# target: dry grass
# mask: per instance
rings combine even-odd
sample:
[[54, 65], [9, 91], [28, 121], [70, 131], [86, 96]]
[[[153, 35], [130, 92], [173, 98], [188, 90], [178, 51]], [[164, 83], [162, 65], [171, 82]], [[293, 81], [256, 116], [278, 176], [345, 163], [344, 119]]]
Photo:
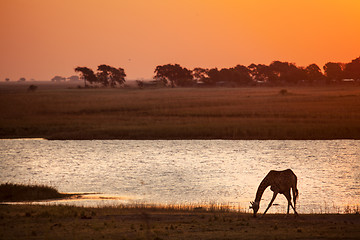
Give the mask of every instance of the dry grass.
[[301, 215], [298, 219], [292, 215], [287, 218], [283, 215], [271, 214], [267, 215], [263, 218], [253, 218], [250, 214], [225, 211], [185, 210], [178, 209], [132, 208], [115, 207], [109, 208], [83, 208], [68, 206], [5, 205], [0, 205], [0, 239], [360, 239], [360, 218], [358, 214], [321, 214]]
[[[0, 239], [142, 239], [267, 239], [271, 238], [280, 239], [307, 239], [311, 238], [332, 239], [358, 239], [360, 235], [360, 219], [358, 211], [353, 214], [309, 214], [298, 217], [291, 215], [285, 219], [283, 214], [269, 214], [261, 218], [253, 218], [250, 213], [239, 212], [227, 206], [214, 204], [207, 206], [181, 205], [171, 205], [159, 206], [144, 204], [125, 205], [97, 208], [89, 208], [69, 206], [39, 205], [0, 205]], [[17, 192], [22, 191], [31, 196], [30, 191], [37, 193], [39, 188], [57, 192], [54, 188], [43, 186], [28, 186], [12, 184], [4, 184], [0, 187], [1, 191], [8, 190], [1, 187], [15, 188]]]
[[286, 88], [286, 94], [282, 94], [283, 89], [277, 88], [245, 88], [189, 89], [150, 89], [146, 90], [130, 89], [82, 89], [40, 88], [37, 92], [30, 93], [15, 86], [12, 88], [0, 89], [0, 109], [2, 113], [0, 117], [0, 138], [37, 137], [52, 139], [343, 139], [347, 138], [360, 139], [360, 87], [294, 88]]

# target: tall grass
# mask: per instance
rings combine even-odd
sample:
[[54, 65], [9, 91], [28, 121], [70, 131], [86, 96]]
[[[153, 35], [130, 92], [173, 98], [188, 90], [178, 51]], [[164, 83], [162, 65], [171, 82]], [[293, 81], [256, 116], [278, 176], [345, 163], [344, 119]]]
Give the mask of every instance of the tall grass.
[[32, 93], [20, 91], [5, 91], [0, 96], [0, 138], [29, 137], [42, 137], [52, 139], [332, 139], [347, 138], [360, 139], [360, 88], [286, 88], [287, 94], [281, 94], [281, 89], [273, 88], [205, 89], [154, 89], [148, 90], [126, 89], [54, 89], [42, 90]]
[[239, 205], [229, 204], [218, 203], [202, 204], [162, 204], [140, 203], [134, 203], [132, 204], [121, 204], [112, 206], [104, 207], [99, 207], [102, 208], [127, 209], [151, 210], [152, 211], [179, 211], [200, 212], [231, 212], [246, 213], [247, 209], [244, 208]]

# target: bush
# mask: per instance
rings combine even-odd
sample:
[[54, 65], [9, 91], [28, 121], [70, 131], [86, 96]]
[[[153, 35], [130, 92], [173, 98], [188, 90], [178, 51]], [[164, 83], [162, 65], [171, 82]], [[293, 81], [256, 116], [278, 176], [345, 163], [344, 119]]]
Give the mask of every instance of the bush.
[[280, 95], [284, 95], [283, 96], [288, 94], [288, 91], [285, 89], [281, 89], [279, 93]]
[[28, 91], [31, 92], [33, 92], [37, 90], [38, 87], [35, 85], [31, 85], [28, 87]]

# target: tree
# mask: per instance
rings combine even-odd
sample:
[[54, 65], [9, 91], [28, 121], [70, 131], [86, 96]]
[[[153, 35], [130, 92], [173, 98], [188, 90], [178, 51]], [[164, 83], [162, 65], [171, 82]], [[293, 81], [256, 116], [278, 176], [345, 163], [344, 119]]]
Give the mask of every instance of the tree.
[[326, 76], [328, 79], [329, 80], [338, 81], [342, 79], [343, 77], [343, 64], [341, 63], [337, 63], [329, 62], [325, 64], [323, 68]]
[[269, 77], [269, 81], [276, 84], [283, 83], [281, 84], [288, 83], [295, 84], [302, 80], [306, 79], [306, 71], [304, 68], [300, 67], [298, 68], [295, 64], [291, 63], [278, 61], [273, 61], [269, 66], [270, 70], [272, 73]]
[[124, 69], [122, 68], [111, 68], [110, 81], [110, 86], [113, 87], [118, 84], [121, 85], [125, 83], [125, 79], [126, 75]]
[[345, 68], [344, 71], [346, 75], [347, 78], [350, 78], [359, 80], [360, 78], [360, 57], [356, 58], [357, 59], [352, 60], [352, 62], [345, 64]]
[[285, 82], [286, 74], [289, 68], [289, 64], [288, 62], [274, 61], [269, 65], [270, 70], [273, 74], [270, 76], [269, 77], [269, 82], [273, 83], [274, 84], [284, 83]]
[[154, 79], [166, 83], [170, 82], [171, 87], [180, 86], [189, 86], [193, 84], [193, 77], [190, 70], [187, 69], [182, 67], [178, 64], [166, 64], [168, 65], [157, 66], [154, 72], [155, 74]]
[[111, 67], [107, 65], [103, 64], [101, 65], [99, 65], [97, 71], [98, 71], [96, 75], [97, 75], [98, 80], [102, 85], [107, 86], [108, 86], [110, 82], [109, 79], [110, 69]]
[[205, 80], [209, 78], [208, 72], [210, 71], [208, 69], [200, 68], [194, 68], [192, 71], [192, 75], [194, 80], [197, 82], [201, 82], [205, 83], [207, 81]]
[[78, 76], [74, 75], [67, 78], [70, 82], [76, 82], [80, 80]]
[[239, 85], [247, 85], [251, 83], [252, 81], [252, 79], [250, 75], [250, 70], [246, 67], [242, 65], [238, 65], [233, 68], [230, 69], [232, 78], [231, 81], [232, 81]]
[[254, 81], [263, 83], [268, 82], [268, 79], [272, 77], [269, 76], [272, 74], [270, 70], [269, 66], [262, 64], [252, 64], [248, 66], [248, 67], [250, 75]]
[[52, 78], [51, 81], [56, 82], [66, 81], [66, 78], [64, 77], [58, 76], [56, 76]]
[[221, 82], [221, 84], [229, 84], [229, 82], [232, 86], [239, 85], [246, 85], [252, 82], [252, 79], [250, 75], [250, 70], [246, 67], [242, 65], [237, 65], [237, 66], [230, 68], [224, 68], [219, 71], [217, 68], [214, 68], [206, 71], [206, 76], [208, 77], [203, 78], [203, 82], [209, 85], [214, 85]]
[[218, 82], [221, 81], [220, 71], [216, 68], [213, 68], [209, 70], [207, 74], [208, 74], [208, 78], [203, 80], [205, 81], [204, 82], [209, 85], [215, 85], [217, 81]]
[[18, 80], [20, 82], [25, 82], [26, 80], [27, 79], [23, 77]]
[[118, 83], [120, 85], [124, 83], [126, 75], [124, 69], [120, 68], [116, 68], [103, 64], [98, 66], [98, 71], [97, 75], [99, 82], [105, 86], [115, 87]]
[[323, 75], [319, 66], [315, 64], [310, 64], [310, 65], [305, 68], [305, 70], [307, 75], [307, 79], [310, 83], [314, 83], [312, 82], [317, 81], [323, 78]]
[[289, 83], [296, 84], [300, 82], [304, 82], [307, 78], [307, 73], [305, 68], [303, 67], [298, 67], [294, 64], [290, 64], [290, 68], [287, 74], [287, 79], [284, 79]]
[[5, 78], [5, 81], [8, 82], [10, 81], [10, 78]]
[[89, 68], [85, 67], [76, 67], [75, 70], [75, 72], [79, 72], [81, 73], [81, 77], [80, 78], [84, 80], [84, 84], [86, 88], [86, 85], [87, 87], [86, 82], [89, 82], [91, 84], [97, 82], [98, 80], [96, 76], [93, 71]]

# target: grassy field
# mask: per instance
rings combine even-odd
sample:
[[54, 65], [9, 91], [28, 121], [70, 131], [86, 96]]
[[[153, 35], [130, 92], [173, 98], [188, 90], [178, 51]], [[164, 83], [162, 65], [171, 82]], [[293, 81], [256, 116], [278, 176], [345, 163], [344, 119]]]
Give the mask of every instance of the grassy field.
[[360, 139], [360, 86], [302, 87], [272, 88], [268, 87], [244, 88], [215, 88], [139, 89], [132, 88], [118, 89], [70, 89], [62, 85], [39, 85], [38, 90], [34, 92], [27, 92], [26, 84], [9, 84], [1, 83], [0, 88], [0, 138], [17, 138], [38, 137], [50, 139]]
[[213, 211], [157, 208], [144, 208], [140, 207], [134, 208], [115, 207], [101, 208], [84, 208], [68, 206], [11, 205], [0, 205], [0, 239], [155, 239], [268, 239], [360, 239], [360, 216], [356, 214], [320, 214], [302, 215], [296, 219], [293, 214], [287, 218], [282, 215], [272, 214], [266, 215], [262, 218], [254, 218], [248, 213], [241, 213], [217, 210]]

